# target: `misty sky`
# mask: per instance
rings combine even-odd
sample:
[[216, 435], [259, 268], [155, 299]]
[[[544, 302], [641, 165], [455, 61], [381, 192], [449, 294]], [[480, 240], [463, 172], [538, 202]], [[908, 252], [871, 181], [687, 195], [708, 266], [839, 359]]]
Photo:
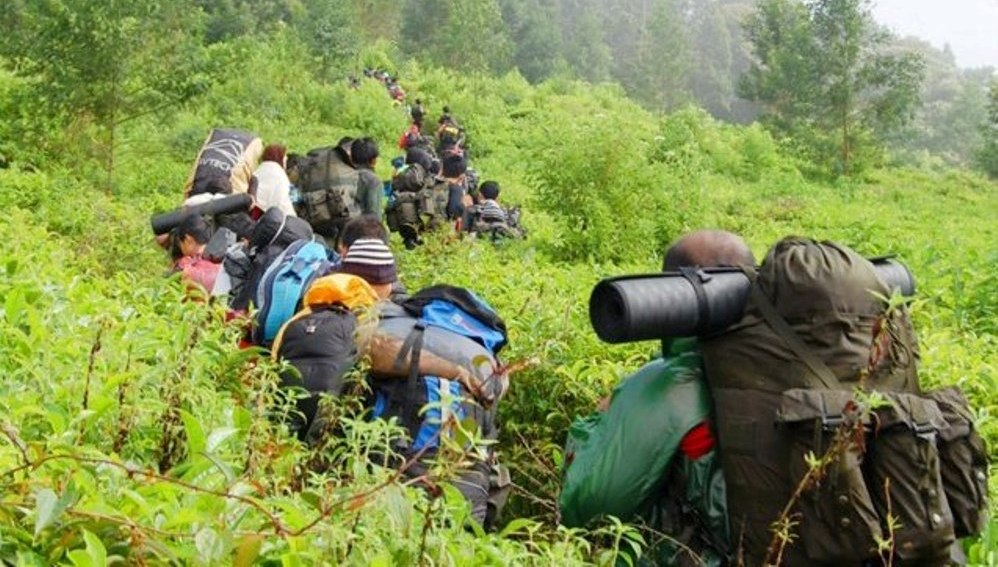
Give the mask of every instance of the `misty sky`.
[[927, 40], [938, 48], [949, 42], [958, 64], [963, 67], [976, 67], [988, 65], [998, 68], [998, 0], [874, 0], [873, 12], [877, 20], [891, 28], [900, 35], [913, 35]]

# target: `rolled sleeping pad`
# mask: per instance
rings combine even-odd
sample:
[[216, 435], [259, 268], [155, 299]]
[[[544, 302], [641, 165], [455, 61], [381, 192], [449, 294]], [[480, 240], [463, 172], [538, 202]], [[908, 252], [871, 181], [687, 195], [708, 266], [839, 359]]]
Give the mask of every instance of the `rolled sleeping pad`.
[[[750, 284], [746, 275], [738, 268], [710, 268], [678, 272], [626, 276], [604, 279], [595, 286], [590, 297], [589, 310], [591, 325], [601, 340], [611, 343], [621, 343], [677, 337], [698, 336], [721, 331], [741, 319], [750, 290]], [[871, 261], [881, 279], [893, 290], [898, 290], [904, 295], [909, 296], [915, 294], [915, 281], [910, 271], [901, 263], [889, 258], [876, 258]], [[691, 278], [697, 280], [700, 285], [693, 285]]]
[[177, 226], [187, 217], [194, 214], [209, 215], [229, 214], [241, 212], [248, 212], [252, 206], [253, 200], [249, 194], [235, 194], [211, 200], [199, 205], [181, 207], [172, 211], [151, 216], [150, 221], [154, 234], [159, 235], [167, 233]]

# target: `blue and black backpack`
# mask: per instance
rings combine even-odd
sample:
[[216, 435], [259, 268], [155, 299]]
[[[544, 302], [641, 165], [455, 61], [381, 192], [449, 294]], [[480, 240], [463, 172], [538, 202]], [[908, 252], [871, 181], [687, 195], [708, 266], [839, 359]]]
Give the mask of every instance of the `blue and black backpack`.
[[326, 274], [332, 269], [333, 263], [330, 252], [325, 246], [313, 240], [298, 240], [287, 247], [267, 268], [257, 287], [256, 300], [258, 311], [256, 315], [256, 325], [253, 332], [253, 342], [259, 345], [269, 347], [283, 324], [287, 322], [298, 311], [304, 293], [315, 279]]
[[[418, 374], [420, 354], [425, 350], [467, 368], [484, 384], [493, 402], [501, 395], [504, 386], [490, 379], [498, 364], [497, 354], [508, 343], [505, 323], [487, 303], [468, 290], [448, 285], [437, 285], [419, 291], [401, 305], [384, 309], [378, 331], [404, 340], [398, 360], [403, 360], [411, 354], [410, 374], [406, 380], [373, 377], [372, 384], [375, 395], [373, 417], [397, 417], [409, 433], [412, 442], [401, 448], [404, 453], [434, 450], [440, 445], [441, 426], [452, 416], [460, 423], [471, 417], [481, 429], [483, 438], [495, 439], [498, 433], [494, 404], [484, 404], [475, 400], [462, 384], [436, 376]], [[449, 397], [450, 403], [440, 403]]]

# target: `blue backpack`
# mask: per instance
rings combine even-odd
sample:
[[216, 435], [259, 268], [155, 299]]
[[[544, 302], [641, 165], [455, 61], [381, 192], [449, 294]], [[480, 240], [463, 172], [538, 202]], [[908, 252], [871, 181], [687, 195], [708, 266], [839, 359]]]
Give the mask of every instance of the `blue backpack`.
[[[383, 311], [379, 331], [405, 340], [398, 358], [402, 361], [411, 354], [410, 374], [407, 380], [392, 378], [382, 380], [375, 378], [373, 385], [375, 395], [373, 417], [397, 417], [410, 434], [412, 441], [402, 452], [413, 452], [438, 448], [442, 425], [450, 413], [461, 423], [468, 417], [473, 418], [486, 438], [495, 439], [498, 433], [494, 405], [487, 408], [476, 402], [461, 384], [435, 376], [422, 376], [418, 374], [420, 354], [425, 349], [477, 373], [482, 365], [491, 369], [498, 353], [508, 343], [505, 323], [489, 305], [468, 290], [451, 286], [438, 285], [420, 291], [402, 305], [403, 309]], [[495, 391], [490, 391], [493, 401], [501, 395], [499, 384], [494, 383]], [[446, 397], [452, 399], [448, 405], [440, 404]]]
[[312, 240], [298, 240], [290, 245], [276, 258], [266, 270], [257, 288], [256, 301], [258, 309], [253, 337], [255, 343], [264, 346], [270, 346], [282, 325], [292, 318], [299, 308], [304, 293], [315, 279], [329, 272], [333, 265], [329, 250], [321, 244]]

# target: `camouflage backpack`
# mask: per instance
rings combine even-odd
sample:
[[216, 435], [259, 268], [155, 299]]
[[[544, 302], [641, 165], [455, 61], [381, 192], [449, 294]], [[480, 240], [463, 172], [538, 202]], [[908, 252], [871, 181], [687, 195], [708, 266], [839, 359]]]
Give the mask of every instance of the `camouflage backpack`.
[[296, 209], [299, 216], [311, 224], [316, 233], [326, 236], [334, 237], [342, 225], [352, 216], [359, 214], [360, 210], [356, 203], [356, 197], [359, 173], [342, 159], [336, 147], [328, 147], [309, 151], [299, 166], [299, 185], [303, 201]]
[[[922, 394], [916, 374], [917, 344], [907, 313], [902, 309], [887, 312], [881, 298], [890, 293], [869, 262], [848, 248], [827, 242], [788, 238], [774, 245], [757, 272], [747, 269], [753, 287], [742, 319], [722, 333], [702, 340], [703, 359], [714, 400], [719, 447], [725, 476], [732, 533], [740, 540], [747, 565], [772, 560], [773, 526], [809, 470], [807, 455], [824, 456], [840, 432], [851, 431], [831, 454], [823, 474], [797, 497], [789, 518], [796, 537], [781, 551], [783, 565], [855, 565], [877, 557], [877, 541], [893, 535], [893, 551], [897, 560], [944, 564], [955, 538], [981, 531], [985, 509], [987, 460], [982, 441], [972, 427], [963, 395], [952, 389]], [[886, 404], [864, 411], [856, 392], [878, 392]], [[897, 523], [888, 526], [889, 514]]]

